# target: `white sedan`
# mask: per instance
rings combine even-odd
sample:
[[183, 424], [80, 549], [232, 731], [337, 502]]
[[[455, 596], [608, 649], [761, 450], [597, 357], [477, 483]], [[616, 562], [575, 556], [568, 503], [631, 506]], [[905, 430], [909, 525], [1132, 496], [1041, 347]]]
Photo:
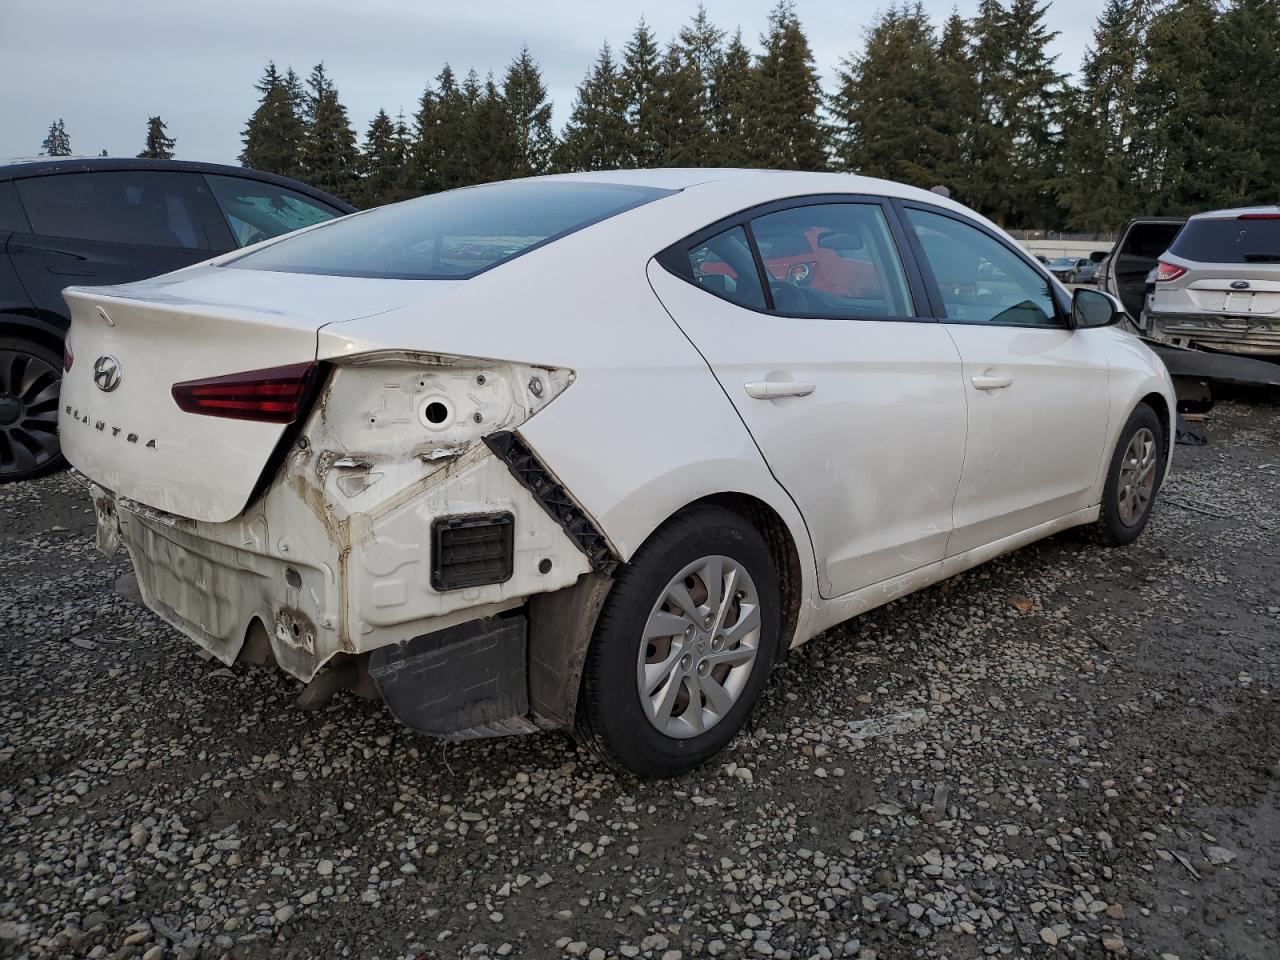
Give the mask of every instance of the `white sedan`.
[[745, 722], [784, 651], [850, 617], [1071, 526], [1092, 525], [1103, 542], [1126, 545], [1143, 531], [1171, 456], [1175, 396], [1162, 362], [1119, 326], [1120, 306], [1100, 291], [1067, 292], [1001, 230], [959, 204], [911, 187], [847, 175], [725, 170], [656, 170], [538, 178], [450, 191], [350, 216], [142, 283], [66, 291], [73, 316], [60, 409], [63, 450], [93, 491], [102, 549], [127, 548], [146, 604], [223, 662], [270, 659], [309, 685], [311, 702], [342, 686], [379, 697], [410, 728], [451, 739], [569, 728], [603, 757], [644, 777], [678, 774], [716, 754]]

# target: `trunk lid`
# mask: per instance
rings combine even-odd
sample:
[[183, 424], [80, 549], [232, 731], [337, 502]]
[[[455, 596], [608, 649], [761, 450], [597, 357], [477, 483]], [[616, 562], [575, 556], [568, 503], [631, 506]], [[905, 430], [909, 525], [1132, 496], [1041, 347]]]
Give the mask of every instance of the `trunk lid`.
[[[59, 425], [63, 453], [75, 468], [108, 490], [158, 510], [203, 521], [224, 522], [242, 512], [289, 424], [210, 416], [181, 410], [171, 393], [174, 384], [315, 361], [318, 329], [327, 323], [394, 309], [403, 301], [403, 291], [385, 282], [207, 267], [200, 267], [155, 280], [113, 287], [68, 289], [64, 293], [73, 317], [67, 340], [74, 359], [62, 380]], [[94, 377], [99, 362], [116, 377]]]

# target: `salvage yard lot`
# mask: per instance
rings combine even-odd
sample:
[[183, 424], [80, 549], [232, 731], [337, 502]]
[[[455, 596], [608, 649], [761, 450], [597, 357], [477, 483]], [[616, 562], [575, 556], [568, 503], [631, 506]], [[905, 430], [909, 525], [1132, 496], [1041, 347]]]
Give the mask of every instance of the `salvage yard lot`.
[[293, 707], [299, 684], [273, 668], [220, 668], [149, 613], [111, 591], [127, 561], [96, 554], [88, 499], [66, 474], [0, 489], [0, 956], [7, 957], [649, 957], [965, 957], [1012, 955], [1274, 958], [1280, 919], [1280, 472], [1280, 406], [1258, 399], [1215, 409], [1207, 448], [1181, 448], [1148, 533], [1130, 549], [1103, 551], [1076, 534], [1059, 536], [839, 627], [794, 654], [774, 678], [753, 724], [716, 763], [672, 783], [640, 783], [605, 771], [561, 735], [443, 745], [403, 731], [379, 705], [340, 695], [318, 714]]

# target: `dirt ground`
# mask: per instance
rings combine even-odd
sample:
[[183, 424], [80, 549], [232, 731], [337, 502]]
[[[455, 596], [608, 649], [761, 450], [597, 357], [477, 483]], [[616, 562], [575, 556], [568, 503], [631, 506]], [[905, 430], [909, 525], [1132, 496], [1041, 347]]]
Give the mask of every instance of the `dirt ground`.
[[1076, 534], [1061, 535], [841, 626], [793, 654], [773, 679], [752, 727], [714, 765], [671, 783], [640, 783], [600, 768], [565, 735], [445, 745], [403, 731], [379, 705], [342, 695], [317, 714], [293, 707], [299, 684], [273, 670], [202, 662], [189, 642], [111, 589], [128, 564], [94, 553], [89, 501], [66, 474], [0, 489], [0, 957], [590, 957], [845, 957], [1118, 956], [1273, 960], [1280, 948], [1280, 404], [1256, 397], [1215, 408], [1208, 447], [1181, 448], [1147, 534], [1133, 548], [1106, 551]]

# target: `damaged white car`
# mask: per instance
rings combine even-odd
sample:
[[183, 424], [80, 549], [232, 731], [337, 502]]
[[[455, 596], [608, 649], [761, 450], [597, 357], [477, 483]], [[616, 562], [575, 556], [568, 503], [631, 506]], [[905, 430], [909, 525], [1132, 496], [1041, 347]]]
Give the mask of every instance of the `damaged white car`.
[[1118, 303], [1096, 290], [1069, 294], [998, 228], [954, 202], [907, 186], [844, 175], [749, 171], [663, 170], [535, 178], [447, 192], [350, 216], [140, 284], [66, 291], [74, 319], [66, 352], [60, 425], [64, 453], [91, 486], [103, 549], [127, 548], [146, 605], [222, 661], [272, 659], [301, 681], [377, 694], [412, 729], [453, 738], [571, 729], [605, 758], [643, 776], [673, 775], [708, 759], [741, 728], [783, 652], [838, 622], [1067, 527], [1092, 523], [1106, 542], [1126, 544], [1144, 529], [1172, 451], [1174, 391], [1159, 359], [1117, 326]]

